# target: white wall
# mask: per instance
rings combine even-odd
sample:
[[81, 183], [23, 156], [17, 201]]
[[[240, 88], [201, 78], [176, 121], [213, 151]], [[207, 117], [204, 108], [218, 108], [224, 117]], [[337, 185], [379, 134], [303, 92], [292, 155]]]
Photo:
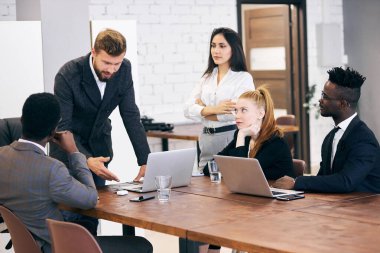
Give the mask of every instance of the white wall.
[[367, 77], [367, 79], [362, 87], [362, 92], [359, 104], [359, 112], [360, 116], [374, 132], [378, 139], [380, 138], [380, 117], [374, 117], [374, 111], [380, 107], [380, 103], [379, 96], [380, 92], [379, 79], [380, 53], [380, 5], [380, 1], [376, 0], [362, 0], [360, 1], [344, 0], [345, 45], [347, 50], [349, 65]]
[[[309, 86], [316, 84], [317, 88], [313, 101], [314, 103], [318, 103], [319, 98], [324, 85], [328, 77], [326, 71], [332, 67], [325, 67], [319, 66], [318, 60], [317, 58], [318, 54], [322, 54], [322, 52], [318, 52], [316, 28], [318, 24], [329, 24], [333, 23], [341, 25], [341, 32], [343, 35], [343, 19], [342, 0], [307, 0], [307, 30], [308, 64]], [[319, 115], [316, 109], [311, 111], [310, 118], [310, 152], [312, 171], [315, 174], [319, 169], [319, 165], [321, 158], [320, 154], [321, 152], [321, 146], [324, 138], [332, 128], [334, 123], [331, 118], [315, 117], [315, 115]], [[336, 50], [344, 50], [343, 39], [342, 35], [340, 41], [330, 41], [336, 48]], [[341, 59], [341, 66], [343, 63], [344, 59]]]
[[[141, 111], [158, 119], [163, 118], [162, 114], [171, 114], [173, 120], [183, 121], [182, 110], [183, 104], [193, 87], [198, 82], [207, 64], [209, 37], [213, 28], [221, 26], [227, 26], [237, 30], [236, 2], [231, 0], [90, 0], [89, 9], [90, 19], [137, 19], [139, 70], [138, 78], [140, 85]], [[317, 84], [318, 88], [314, 99], [316, 103], [327, 76], [326, 71], [330, 68], [318, 66], [317, 57], [317, 48], [316, 25], [320, 23], [339, 23], [343, 29], [342, 0], [307, 0], [308, 67], [309, 75], [309, 85]], [[311, 154], [311, 164], [317, 169], [320, 159], [320, 146], [332, 123], [331, 119], [318, 118], [314, 119], [313, 112], [310, 118]], [[15, 14], [13, 8], [15, 0], [0, 0], [0, 20], [10, 20]], [[343, 41], [334, 41], [338, 49], [344, 51]], [[159, 141], [155, 140], [153, 147], [154, 150], [159, 147]]]
[[41, 29], [41, 22], [37, 21], [27, 21], [23, 22], [9, 21], [4, 21], [0, 23], [0, 34], [2, 34], [0, 41], [0, 94], [0, 118], [16, 117], [20, 117], [22, 113], [22, 107], [26, 99], [30, 94], [44, 91], [43, 78], [42, 42]]

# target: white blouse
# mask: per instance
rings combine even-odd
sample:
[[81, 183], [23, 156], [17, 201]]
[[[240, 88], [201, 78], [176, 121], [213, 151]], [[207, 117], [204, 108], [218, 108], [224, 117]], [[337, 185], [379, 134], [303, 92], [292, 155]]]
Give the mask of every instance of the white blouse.
[[210, 76], [204, 77], [201, 80], [192, 92], [190, 99], [185, 103], [184, 113], [185, 117], [192, 119], [201, 119], [202, 123], [205, 127], [214, 128], [235, 124], [235, 116], [232, 114], [218, 114], [217, 117], [218, 121], [212, 121], [208, 120], [201, 115], [201, 112], [204, 107], [195, 103], [196, 99], [200, 98], [205, 105], [210, 106], [214, 106], [220, 103], [221, 101], [230, 99], [236, 101], [241, 94], [247, 91], [255, 89], [253, 78], [249, 73], [244, 71], [238, 72], [232, 71], [230, 68], [229, 70], [219, 83], [217, 86], [218, 69], [216, 66]]

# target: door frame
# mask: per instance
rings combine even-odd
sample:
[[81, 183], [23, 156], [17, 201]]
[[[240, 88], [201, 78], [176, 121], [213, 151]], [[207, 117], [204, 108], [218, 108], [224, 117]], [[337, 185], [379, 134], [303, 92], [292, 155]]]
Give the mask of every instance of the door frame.
[[[309, 115], [303, 105], [306, 101], [306, 95], [309, 91], [308, 76], [307, 46], [306, 15], [306, 0], [237, 0], [237, 16], [238, 32], [242, 38], [242, 4], [284, 4], [289, 5], [291, 4], [296, 6], [297, 13], [292, 13], [289, 15], [297, 15], [298, 28], [292, 27], [291, 40], [297, 45], [298, 51], [297, 57], [294, 57], [295, 51], [291, 48], [291, 56], [293, 59], [295, 69], [292, 72], [292, 78], [294, 81], [299, 83], [299, 88], [293, 96], [293, 99], [298, 100], [298, 106], [294, 106], [294, 112], [299, 117], [298, 124], [300, 130], [298, 136], [301, 138], [296, 138], [296, 145], [298, 148], [295, 152], [296, 157], [305, 160], [307, 167], [307, 173], [310, 173], [310, 145], [309, 122]], [[294, 36], [295, 31], [298, 33], [298, 37]]]

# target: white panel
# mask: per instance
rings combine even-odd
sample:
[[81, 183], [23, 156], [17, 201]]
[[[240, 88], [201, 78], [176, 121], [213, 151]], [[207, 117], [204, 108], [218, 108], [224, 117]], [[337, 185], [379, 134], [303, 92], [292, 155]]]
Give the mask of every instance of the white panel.
[[250, 51], [250, 62], [251, 70], [255, 71], [262, 70], [286, 70], [286, 68], [285, 47], [268, 47], [264, 48], [252, 48]]
[[[118, 108], [116, 108], [110, 118], [112, 122], [112, 137], [114, 156], [113, 160], [108, 167], [119, 177], [122, 182], [133, 180], [136, 175], [137, 175], [139, 168], [133, 148], [120, 116]], [[137, 57], [137, 42], [136, 21], [132, 20], [93, 20], [91, 23], [92, 44], [93, 44], [98, 33], [106, 28], [110, 28], [119, 31], [127, 39], [127, 49], [126, 56], [132, 65], [132, 73], [137, 104], [139, 99], [138, 78], [137, 70], [138, 66]]]
[[319, 66], [324, 67], [330, 67], [341, 66], [343, 63], [343, 51], [342, 46], [340, 42], [343, 41], [342, 36], [342, 30], [340, 24], [316, 24], [317, 44], [317, 50], [318, 62]]
[[2, 21], [0, 24], [0, 34], [2, 34], [0, 41], [0, 68], [1, 72], [0, 77], [0, 118], [15, 117], [20, 117], [23, 105], [26, 99], [30, 94], [38, 92], [43, 92], [44, 88], [43, 81], [42, 39], [41, 36], [41, 26], [40, 21]]

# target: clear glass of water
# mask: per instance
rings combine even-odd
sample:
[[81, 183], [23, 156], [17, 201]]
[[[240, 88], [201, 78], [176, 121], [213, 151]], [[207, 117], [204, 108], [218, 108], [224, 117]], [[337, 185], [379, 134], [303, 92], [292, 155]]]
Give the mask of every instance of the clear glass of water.
[[218, 167], [215, 161], [210, 161], [209, 160], [208, 165], [210, 176], [211, 182], [216, 183], [220, 183], [221, 181], [221, 172], [220, 172]]
[[170, 176], [156, 176], [155, 179], [156, 186], [157, 188], [158, 200], [161, 202], [168, 202], [170, 198], [171, 189], [172, 183], [172, 177]]

